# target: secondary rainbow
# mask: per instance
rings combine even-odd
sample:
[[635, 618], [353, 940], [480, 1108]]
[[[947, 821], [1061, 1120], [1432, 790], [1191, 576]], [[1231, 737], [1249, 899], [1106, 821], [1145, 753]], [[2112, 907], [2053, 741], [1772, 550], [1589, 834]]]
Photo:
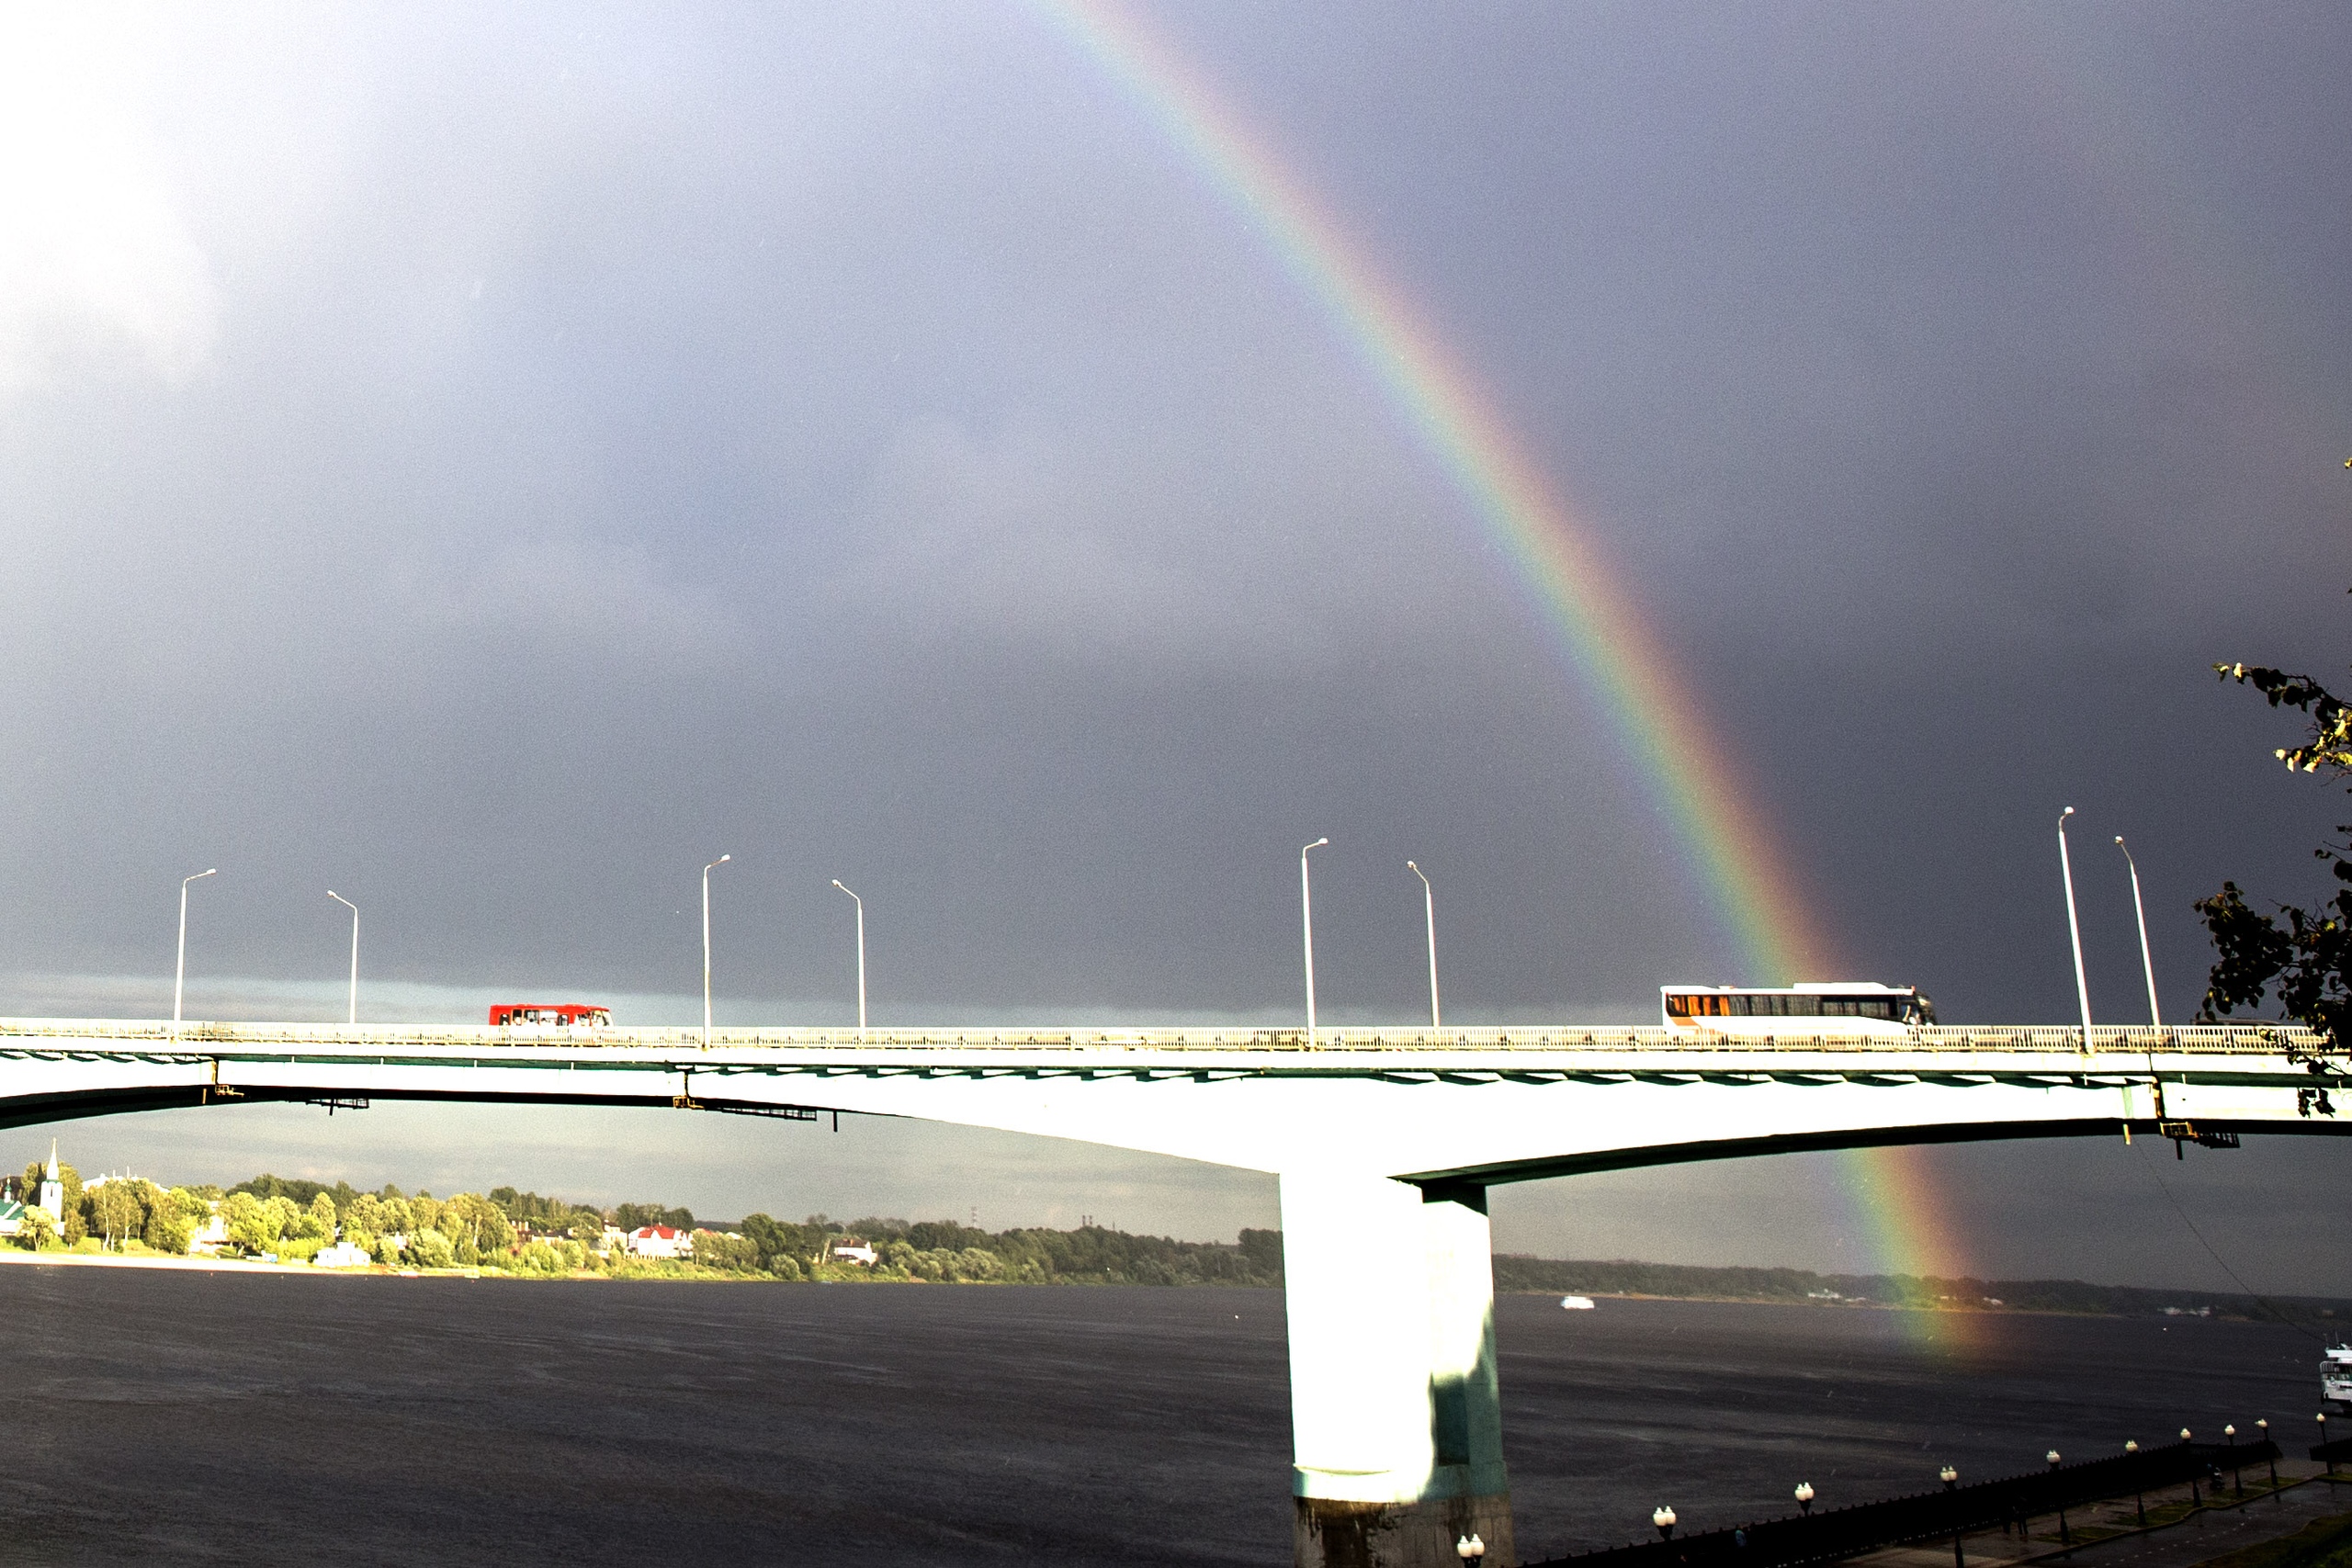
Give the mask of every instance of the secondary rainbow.
[[1449, 473], [1554, 637], [1555, 649], [1604, 708], [1620, 743], [1659, 804], [1699, 890], [1753, 982], [1786, 981], [1827, 974], [1827, 950], [1795, 892], [1797, 882], [1695, 696], [1578, 520], [1467, 372], [1311, 192], [1292, 177], [1238, 114], [1179, 53], [1137, 17], [1103, 0], [1038, 0], [1040, 10], [1121, 89], [1180, 153], [1253, 225]]

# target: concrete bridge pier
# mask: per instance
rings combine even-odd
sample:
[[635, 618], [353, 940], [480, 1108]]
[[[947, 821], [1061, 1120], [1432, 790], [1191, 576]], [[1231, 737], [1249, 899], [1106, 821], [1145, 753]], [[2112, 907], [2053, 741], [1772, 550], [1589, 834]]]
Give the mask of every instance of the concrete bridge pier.
[[1297, 1568], [1458, 1568], [1456, 1539], [1475, 1532], [1486, 1542], [1489, 1564], [1516, 1562], [1501, 1437], [1494, 1331], [1490, 1238], [1484, 1188], [1473, 1182], [1422, 1188], [1373, 1175], [1295, 1171], [1280, 1177], [1294, 1433], [1295, 1553]]

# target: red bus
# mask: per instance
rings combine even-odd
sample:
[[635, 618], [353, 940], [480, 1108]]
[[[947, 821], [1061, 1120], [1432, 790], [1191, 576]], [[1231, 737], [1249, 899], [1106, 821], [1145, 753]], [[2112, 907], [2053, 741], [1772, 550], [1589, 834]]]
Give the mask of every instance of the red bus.
[[610, 1025], [609, 1009], [583, 1004], [497, 1004], [489, 1009], [489, 1023], [493, 1026], [538, 1026], [597, 1028]]

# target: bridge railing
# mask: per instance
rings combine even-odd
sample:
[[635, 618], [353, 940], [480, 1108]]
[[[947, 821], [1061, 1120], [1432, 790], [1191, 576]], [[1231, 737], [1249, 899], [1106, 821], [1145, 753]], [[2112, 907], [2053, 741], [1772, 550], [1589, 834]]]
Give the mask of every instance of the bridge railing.
[[[2314, 1053], [2323, 1043], [2309, 1029], [2274, 1023], [2093, 1028], [2066, 1027], [1942, 1026], [1874, 1034], [1810, 1033], [1792, 1019], [1790, 1032], [1770, 1035], [1726, 1034], [1657, 1027], [1555, 1026], [1453, 1029], [1403, 1028], [1299, 1030], [1245, 1027], [873, 1029], [791, 1027], [714, 1030], [711, 1050], [780, 1049], [901, 1054], [929, 1051], [1374, 1054], [1600, 1053], [1660, 1054], [1988, 1053], [2137, 1058], [2202, 1055]], [[398, 1051], [405, 1048], [588, 1047], [700, 1052], [703, 1033], [694, 1027], [567, 1029], [543, 1026], [431, 1025], [350, 1028], [340, 1024], [202, 1022], [0, 1018], [0, 1049], [88, 1048], [210, 1055], [225, 1051]]]

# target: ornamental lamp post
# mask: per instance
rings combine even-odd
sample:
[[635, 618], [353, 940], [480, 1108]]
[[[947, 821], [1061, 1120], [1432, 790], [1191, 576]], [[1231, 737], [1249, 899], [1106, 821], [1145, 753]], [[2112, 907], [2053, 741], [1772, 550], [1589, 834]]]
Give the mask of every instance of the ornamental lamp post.
[[1659, 1532], [1662, 1540], [1670, 1541], [1678, 1518], [1675, 1510], [1670, 1506], [1662, 1504], [1653, 1511], [1652, 1519], [1654, 1526]]
[[2128, 1439], [2124, 1447], [2124, 1451], [2128, 1458], [2133, 1461], [2132, 1468], [2135, 1489], [2135, 1504], [2140, 1529], [2147, 1527], [2143, 1491], [2144, 1484], [2143, 1469], [2136, 1461], [2141, 1450], [2136, 1439]]
[[1793, 1489], [1793, 1495], [1803, 1514], [1809, 1517], [1810, 1507], [1816, 1495], [1815, 1490], [1809, 1482], [1802, 1482]]
[[[1953, 1526], [1954, 1568], [1965, 1568], [1962, 1534], [1959, 1517], [1955, 1515]], [[1948, 1463], [1941, 1467], [1939, 1476], [1948, 1495], [1955, 1492], [1959, 1476], [1957, 1468]]]
[[[2192, 1509], [2199, 1509], [2203, 1506], [2199, 1482], [2193, 1468], [2191, 1473]], [[2191, 1443], [2193, 1434], [2190, 1428], [2184, 1427], [2179, 1433], [2180, 1441], [2185, 1445]]]
[[2276, 1448], [2270, 1444], [2267, 1417], [2257, 1418], [2256, 1426], [2261, 1434], [2266, 1450], [2266, 1458], [2271, 1488], [2275, 1498], [2278, 1483], [2276, 1470]]
[[2235, 1452], [2234, 1440], [2236, 1428], [2233, 1424], [2227, 1424], [2223, 1429], [2228, 1451], [2227, 1455], [2233, 1478], [2233, 1495], [2243, 1497], [2242, 1481], [2240, 1477], [2240, 1461]]
[[2331, 1475], [2335, 1473], [2335, 1461], [2333, 1456], [2324, 1451], [2327, 1444], [2326, 1425], [2328, 1418], [2326, 1412], [2318, 1412], [2315, 1417], [2319, 1427], [2320, 1439], [2320, 1447], [2323, 1451], [2322, 1456]]
[[[2062, 1546], [2071, 1546], [2071, 1538], [2064, 1501], [2064, 1495], [2053, 1487], [2061, 1530]], [[2054, 1480], [2063, 1460], [2060, 1451], [2052, 1448], [2045, 1455], [2052, 1474]]]

